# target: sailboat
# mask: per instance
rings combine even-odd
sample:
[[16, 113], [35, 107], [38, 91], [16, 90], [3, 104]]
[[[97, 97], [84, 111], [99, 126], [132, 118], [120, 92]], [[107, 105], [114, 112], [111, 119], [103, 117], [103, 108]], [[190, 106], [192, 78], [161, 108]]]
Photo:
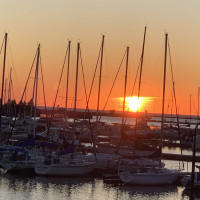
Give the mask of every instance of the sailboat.
[[85, 155], [79, 156], [77, 155], [73, 156], [73, 153], [69, 153], [69, 152], [65, 155], [61, 156], [57, 154], [54, 152], [49, 155], [49, 157], [44, 160], [37, 159], [35, 167], [35, 173], [39, 175], [43, 175], [62, 176], [76, 176], [83, 175], [91, 173], [94, 169], [96, 162], [88, 157], [88, 160]]
[[[68, 148], [62, 151], [56, 152], [49, 152], [49, 155], [43, 159], [38, 158], [36, 161], [35, 166], [35, 173], [39, 175], [47, 175], [66, 176], [75, 176], [84, 175], [92, 172], [94, 169], [96, 162], [93, 158], [92, 160], [86, 155], [82, 155], [76, 154], [75, 149], [74, 141], [72, 141], [72, 142], [68, 147]], [[80, 47], [80, 43], [78, 43], [77, 50], [77, 56], [76, 75], [75, 90], [74, 111], [74, 128], [73, 126], [74, 134], [74, 138], [75, 136], [75, 129], [76, 123], [75, 124], [76, 115], [75, 117], [76, 111], [77, 87], [78, 81], [78, 69], [79, 61]]]
[[[34, 118], [34, 128], [33, 139], [28, 141], [22, 142], [21, 143], [19, 146], [8, 146], [3, 150], [4, 154], [4, 156], [0, 161], [0, 166], [7, 170], [8, 171], [30, 170], [32, 170], [34, 169], [35, 161], [36, 150], [37, 149], [33, 148], [35, 143], [35, 134], [36, 114], [37, 97], [38, 77], [38, 73], [40, 54], [40, 45], [39, 43], [37, 50], [37, 58], [36, 65], [34, 82], [33, 93], [33, 98], [35, 103]], [[27, 147], [31, 147], [29, 146], [33, 147], [28, 149]], [[16, 124], [13, 124], [13, 128], [14, 126]], [[23, 99], [23, 94], [22, 97]]]
[[[161, 185], [170, 184], [174, 183], [177, 179], [180, 173], [180, 169], [171, 169], [165, 168], [162, 166], [157, 165], [155, 166], [147, 166], [135, 168], [129, 168], [123, 171], [118, 171], [121, 180], [126, 183], [129, 183], [137, 185]], [[163, 125], [164, 109], [165, 89], [166, 68], [167, 48], [168, 34], [166, 34], [165, 37], [165, 50], [164, 69], [164, 73], [163, 88], [163, 92], [162, 111], [162, 115], [161, 134], [161, 149], [162, 147], [162, 139]]]

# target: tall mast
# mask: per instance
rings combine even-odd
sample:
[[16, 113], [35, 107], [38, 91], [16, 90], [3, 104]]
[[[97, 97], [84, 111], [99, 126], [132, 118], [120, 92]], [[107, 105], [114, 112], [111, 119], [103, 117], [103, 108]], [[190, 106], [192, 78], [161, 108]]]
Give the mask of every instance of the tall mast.
[[80, 47], [80, 43], [78, 43], [77, 46], [77, 56], [76, 69], [76, 73], [75, 88], [75, 92], [74, 107], [74, 127], [75, 125], [76, 112], [76, 108], [77, 96], [77, 92], [78, 78], [78, 71], [79, 61]]
[[122, 123], [120, 133], [121, 131], [120, 136], [121, 137], [118, 145], [117, 149], [116, 153], [117, 151], [117, 154], [120, 147], [122, 138], [123, 132], [125, 121], [125, 110], [126, 94], [127, 79], [128, 67], [129, 51], [129, 47], [127, 47], [126, 54], [126, 65], [125, 76], [124, 91], [123, 105], [122, 118]]
[[[145, 46], [146, 32], [147, 27], [145, 27], [144, 33], [143, 44], [141, 58], [140, 74], [139, 79], [138, 94], [138, 102], [139, 100], [140, 95], [141, 85], [142, 73], [143, 65], [144, 51]], [[138, 110], [136, 114], [136, 118], [135, 133], [137, 131], [137, 127], [138, 117]]]
[[127, 81], [128, 65], [129, 53], [129, 47], [127, 47], [127, 53], [126, 64], [125, 77], [124, 92], [123, 107], [123, 111], [122, 122], [122, 126], [124, 125], [124, 121], [125, 115], [124, 117], [125, 111], [125, 104], [126, 100], [125, 102], [126, 98], [126, 95]]
[[144, 51], [145, 43], [146, 35], [146, 31], [147, 27], [145, 27], [144, 36], [143, 40], [143, 44], [141, 58], [141, 63], [140, 72], [139, 81], [138, 96], [138, 100], [140, 96], [141, 84], [142, 75], [143, 63]]
[[99, 78], [99, 82], [98, 95], [97, 108], [96, 121], [98, 121], [99, 106], [100, 98], [101, 83], [102, 70], [103, 56], [104, 42], [105, 35], [102, 35], [102, 39], [101, 52], [100, 68]]
[[167, 54], [167, 45], [168, 39], [168, 35], [166, 32], [165, 37], [165, 50], [164, 65], [164, 70], [163, 85], [163, 90], [162, 105], [162, 113], [161, 128], [161, 137], [160, 135], [161, 139], [161, 149], [163, 146], [163, 140], [162, 142], [163, 136], [164, 120], [164, 109], [165, 95], [165, 91], [166, 75], [166, 70]]
[[3, 101], [2, 103], [4, 96], [3, 98], [4, 88], [4, 83], [5, 71], [6, 57], [7, 42], [7, 35], [9, 34], [5, 33], [5, 38], [4, 36], [5, 41], [4, 48], [4, 53], [3, 68], [2, 83], [1, 93], [0, 104], [0, 126], [1, 128], [2, 114], [2, 107]]
[[68, 46], [68, 57], [67, 72], [67, 76], [66, 91], [66, 95], [65, 108], [65, 117], [64, 115], [66, 121], [67, 110], [66, 109], [67, 109], [68, 95], [68, 91], [69, 77], [69, 73], [70, 59], [70, 52], [71, 46], [71, 42], [69, 39]]
[[37, 107], [36, 109], [37, 105], [37, 97], [38, 83], [38, 72], [39, 66], [40, 52], [40, 44], [38, 45], [37, 54], [36, 68], [35, 75], [35, 89], [34, 87], [35, 91], [35, 98], [34, 113], [34, 127], [33, 131], [34, 130], [33, 134], [33, 138], [35, 138], [36, 121], [36, 115]]
[[[37, 68], [39, 64], [39, 56], [38, 58], [39, 54], [40, 50], [39, 51], [40, 46], [39, 44], [36, 52], [37, 57], [36, 64], [35, 73], [33, 87], [32, 93], [31, 104], [30, 114], [30, 118], [34, 117], [34, 111], [35, 113], [34, 106], [34, 102], [35, 98], [34, 100], [36, 93], [35, 95], [36, 91], [36, 87], [37, 83], [36, 84], [37, 80], [37, 75], [38, 71], [37, 73]], [[29, 123], [28, 135], [29, 134], [30, 134], [31, 127], [31, 123]], [[34, 119], [35, 121], [35, 118]], [[35, 132], [35, 129], [34, 130]]]

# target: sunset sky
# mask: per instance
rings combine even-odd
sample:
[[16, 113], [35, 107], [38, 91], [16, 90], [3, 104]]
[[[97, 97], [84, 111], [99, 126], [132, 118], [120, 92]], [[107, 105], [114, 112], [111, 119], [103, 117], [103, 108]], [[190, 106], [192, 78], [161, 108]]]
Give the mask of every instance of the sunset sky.
[[[192, 98], [191, 109], [193, 115], [197, 115], [198, 105], [197, 101], [198, 87], [200, 87], [200, 53], [200, 0], [195, 0], [191, 1], [185, 0], [116, 0], [34, 0], [0, 0], [0, 45], [2, 45], [4, 34], [8, 31], [8, 46], [6, 68], [6, 77], [8, 77], [9, 70], [12, 66], [13, 70], [14, 97], [19, 100], [21, 96], [38, 44], [41, 43], [41, 59], [44, 75], [47, 104], [52, 107], [69, 38], [72, 42], [72, 47], [70, 71], [70, 77], [69, 106], [73, 107], [74, 88], [75, 82], [76, 54], [77, 43], [80, 42], [83, 65], [86, 79], [87, 93], [89, 92], [103, 33], [105, 36], [105, 43], [103, 63], [100, 109], [103, 109], [107, 97], [127, 46], [130, 46], [129, 65], [127, 87], [127, 96], [131, 96], [131, 91], [134, 83], [135, 77], [141, 54], [144, 30], [147, 25], [147, 30], [143, 69], [141, 89], [141, 97], [148, 97], [146, 104], [138, 110], [157, 113], [161, 112], [164, 55], [164, 45], [165, 33], [168, 32], [174, 78], [178, 109], [180, 114], [190, 114], [190, 93]], [[118, 110], [122, 110], [122, 103], [118, 98], [123, 97], [123, 93], [125, 70], [125, 61], [124, 61], [117, 80], [106, 109], [109, 110], [113, 109]], [[166, 101], [165, 105], [167, 113], [175, 112], [174, 107], [171, 110], [172, 100], [172, 84], [170, 70], [169, 54], [168, 56], [167, 67], [166, 96]], [[85, 108], [85, 99], [81, 69], [81, 64], [79, 64], [78, 96], [77, 107]], [[97, 73], [95, 80], [89, 107], [95, 110], [97, 102], [98, 82], [99, 76]], [[66, 79], [66, 67], [56, 105], [64, 106], [64, 102]], [[39, 105], [44, 105], [42, 94], [41, 77], [40, 75], [40, 86], [38, 98]], [[3, 53], [0, 54], [0, 74], [2, 74], [3, 58]], [[27, 100], [31, 94], [31, 83], [27, 95]], [[138, 80], [137, 79], [136, 89], [133, 96], [137, 96]]]

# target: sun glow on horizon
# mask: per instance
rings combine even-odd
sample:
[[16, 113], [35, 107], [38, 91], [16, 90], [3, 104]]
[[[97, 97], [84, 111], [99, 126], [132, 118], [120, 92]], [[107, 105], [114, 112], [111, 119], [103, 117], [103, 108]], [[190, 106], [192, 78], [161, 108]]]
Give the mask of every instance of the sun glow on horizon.
[[137, 98], [139, 97], [126, 97], [126, 100], [127, 106], [129, 110], [130, 111], [135, 112], [141, 108], [142, 104], [142, 97]]
[[[156, 97], [139, 97], [139, 100], [137, 96], [128, 96], [127, 98], [126, 96], [125, 109], [125, 110], [131, 112], [135, 112], [140, 111], [138, 112], [146, 111], [150, 108], [152, 107], [152, 103], [154, 102], [155, 98]], [[120, 101], [121, 107], [120, 105], [121, 109], [123, 104], [124, 98], [122, 97], [118, 97], [120, 98], [116, 98]]]

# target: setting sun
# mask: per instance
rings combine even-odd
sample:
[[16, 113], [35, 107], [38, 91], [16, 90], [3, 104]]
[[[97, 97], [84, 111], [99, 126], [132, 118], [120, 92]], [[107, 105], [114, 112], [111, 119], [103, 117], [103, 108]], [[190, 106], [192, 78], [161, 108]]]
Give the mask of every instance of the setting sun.
[[129, 110], [134, 112], [138, 110], [141, 106], [142, 103], [141, 96], [138, 100], [138, 97], [126, 97], [126, 102], [129, 104], [127, 105]]
[[[126, 96], [126, 101], [125, 110], [128, 111], [133, 112], [140, 111], [138, 112], [148, 111], [150, 107], [151, 108], [153, 107], [153, 103], [155, 100], [155, 98], [153, 97], [139, 97], [139, 100], [137, 96], [132, 96], [134, 97], [128, 96], [127, 98]], [[124, 98], [122, 97], [118, 97], [120, 98], [117, 98], [120, 103], [121, 107], [120, 105], [121, 109], [123, 104], [123, 100]]]

